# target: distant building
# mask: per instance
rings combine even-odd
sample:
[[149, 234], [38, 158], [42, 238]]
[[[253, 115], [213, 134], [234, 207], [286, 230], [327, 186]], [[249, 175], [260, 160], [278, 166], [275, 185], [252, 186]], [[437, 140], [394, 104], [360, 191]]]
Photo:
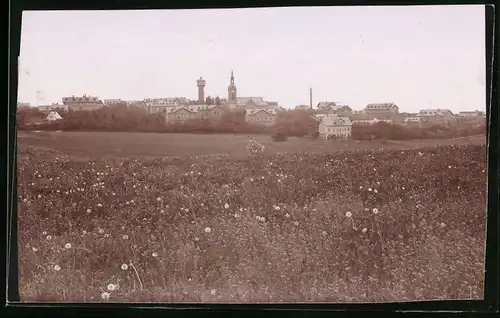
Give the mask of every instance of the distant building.
[[310, 106], [308, 105], [299, 105], [294, 108], [297, 110], [310, 110]]
[[391, 117], [399, 113], [399, 108], [396, 104], [392, 103], [373, 103], [367, 105], [364, 110], [369, 115], [378, 118], [382, 118], [386, 119]]
[[51, 111], [47, 116], [45, 119], [47, 121], [51, 121], [49, 122], [60, 120], [63, 118], [56, 112], [55, 111]]
[[126, 102], [120, 99], [104, 99], [103, 102], [105, 105], [110, 106], [111, 106], [119, 104], [127, 104]]
[[464, 119], [474, 119], [481, 118], [485, 117], [485, 112], [484, 112], [476, 110], [474, 111], [462, 111], [458, 113], [458, 117]]
[[456, 120], [456, 119], [453, 113], [448, 109], [422, 109], [418, 114], [419, 117], [421, 117], [428, 122], [438, 124], [444, 124], [446, 125]]
[[226, 102], [230, 109], [271, 109], [275, 110], [279, 107], [277, 102], [269, 102], [264, 100], [263, 97], [237, 97], [237, 89], [235, 83], [234, 73], [235, 72], [231, 71], [230, 84], [228, 87], [228, 97]]
[[377, 122], [377, 119], [367, 114], [357, 114], [350, 116], [351, 122], [352, 124], [361, 125], [369, 125], [373, 124]]
[[30, 103], [17, 102], [17, 108], [21, 108], [22, 107], [26, 108], [27, 107], [31, 107]]
[[326, 139], [330, 136], [345, 138], [349, 138], [352, 133], [352, 125], [351, 121], [349, 117], [343, 117], [336, 115], [330, 115], [321, 118], [319, 125], [319, 132], [320, 136]]
[[253, 125], [270, 126], [274, 126], [276, 122], [277, 112], [275, 109], [247, 109], [245, 115], [245, 121], [249, 124]]
[[97, 98], [99, 97], [89, 96], [84, 95], [79, 97], [71, 96], [73, 97], [63, 97], [62, 99], [63, 105], [67, 106], [68, 110], [73, 111], [92, 111], [100, 109], [106, 105], [102, 101]]

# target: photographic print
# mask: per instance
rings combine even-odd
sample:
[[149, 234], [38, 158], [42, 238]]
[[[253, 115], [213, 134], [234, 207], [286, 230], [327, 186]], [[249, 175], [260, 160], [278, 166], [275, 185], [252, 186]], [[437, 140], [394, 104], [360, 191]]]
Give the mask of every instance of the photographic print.
[[220, 9], [71, 11], [23, 11], [22, 20], [17, 111], [17, 163], [18, 282], [21, 302], [176, 303], [276, 304], [281, 303], [372, 303], [442, 300], [481, 300], [484, 295], [487, 184], [485, 26], [485, 7], [480, 5], [437, 6], [299, 7]]

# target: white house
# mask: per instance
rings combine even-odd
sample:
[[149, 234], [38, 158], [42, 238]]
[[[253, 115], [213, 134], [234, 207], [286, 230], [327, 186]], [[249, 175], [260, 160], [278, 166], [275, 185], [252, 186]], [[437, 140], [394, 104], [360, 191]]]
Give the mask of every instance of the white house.
[[51, 111], [47, 116], [45, 119], [48, 121], [52, 121], [61, 120], [62, 118], [57, 112], [53, 111]]
[[352, 132], [352, 125], [351, 120], [347, 117], [335, 116], [329, 115], [331, 116], [326, 116], [321, 118], [319, 125], [319, 135], [326, 139], [330, 136], [332, 136], [347, 138], [350, 137]]
[[481, 111], [476, 110], [474, 111], [463, 111], [459, 112], [458, 116], [459, 118], [468, 119], [472, 119], [481, 118], [485, 117], [485, 113]]

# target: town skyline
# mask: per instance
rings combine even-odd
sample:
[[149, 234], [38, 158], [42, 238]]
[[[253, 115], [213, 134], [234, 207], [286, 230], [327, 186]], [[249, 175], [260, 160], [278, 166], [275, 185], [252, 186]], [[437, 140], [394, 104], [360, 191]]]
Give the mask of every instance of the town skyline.
[[[37, 105], [58, 102], [64, 96], [80, 96], [85, 94], [105, 99], [142, 100], [146, 98], [183, 97], [197, 100], [197, 81], [201, 76], [206, 81], [205, 96], [227, 98], [231, 69], [234, 73], [238, 96], [261, 97], [268, 101], [275, 101], [286, 108], [309, 104], [309, 88], [313, 89], [313, 106], [326, 100], [348, 105], [353, 109], [362, 109], [369, 103], [396, 103], [403, 112], [415, 112], [427, 108], [449, 109], [455, 112], [486, 109], [484, 35], [484, 6], [421, 6], [413, 7], [268, 8], [264, 9], [213, 10], [111, 11], [81, 12], [23, 12], [18, 101]], [[290, 23], [302, 16], [301, 25]], [[198, 21], [192, 25], [182, 21]], [[85, 24], [91, 18], [93, 23]], [[177, 31], [169, 32], [175, 26]]]

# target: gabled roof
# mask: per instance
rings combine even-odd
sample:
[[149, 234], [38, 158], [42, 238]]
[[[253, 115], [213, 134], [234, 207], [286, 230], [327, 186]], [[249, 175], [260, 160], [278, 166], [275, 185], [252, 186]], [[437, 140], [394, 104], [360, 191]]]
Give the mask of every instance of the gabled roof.
[[268, 103], [264, 101], [262, 97], [237, 97], [236, 101], [238, 105], [246, 105], [250, 103], [256, 105], [268, 105]]
[[337, 108], [337, 104], [335, 102], [329, 101], [323, 101], [325, 102], [320, 102], [317, 104], [317, 108]]
[[270, 115], [276, 115], [276, 110], [274, 109], [247, 109], [246, 112], [247, 115], [252, 116], [262, 112], [268, 113], [266, 114]]
[[321, 121], [325, 126], [333, 126], [348, 125], [352, 125], [352, 123], [349, 117], [333, 116], [326, 116], [322, 118]]
[[198, 111], [195, 109], [189, 109], [189, 107], [187, 106], [179, 106], [181, 107], [174, 108], [171, 113], [175, 113], [180, 111], [183, 110], [187, 111], [191, 113], [195, 113]]
[[368, 104], [365, 108], [367, 110], [388, 110], [392, 108], [397, 107], [394, 103], [370, 103], [372, 104]]
[[448, 109], [423, 109], [419, 112], [418, 116], [428, 117], [431, 116], [443, 116], [447, 113], [449, 113], [454, 114]]
[[57, 119], [62, 119], [62, 118], [57, 112], [53, 111], [52, 111], [47, 115], [46, 119], [50, 119], [54, 120]]

